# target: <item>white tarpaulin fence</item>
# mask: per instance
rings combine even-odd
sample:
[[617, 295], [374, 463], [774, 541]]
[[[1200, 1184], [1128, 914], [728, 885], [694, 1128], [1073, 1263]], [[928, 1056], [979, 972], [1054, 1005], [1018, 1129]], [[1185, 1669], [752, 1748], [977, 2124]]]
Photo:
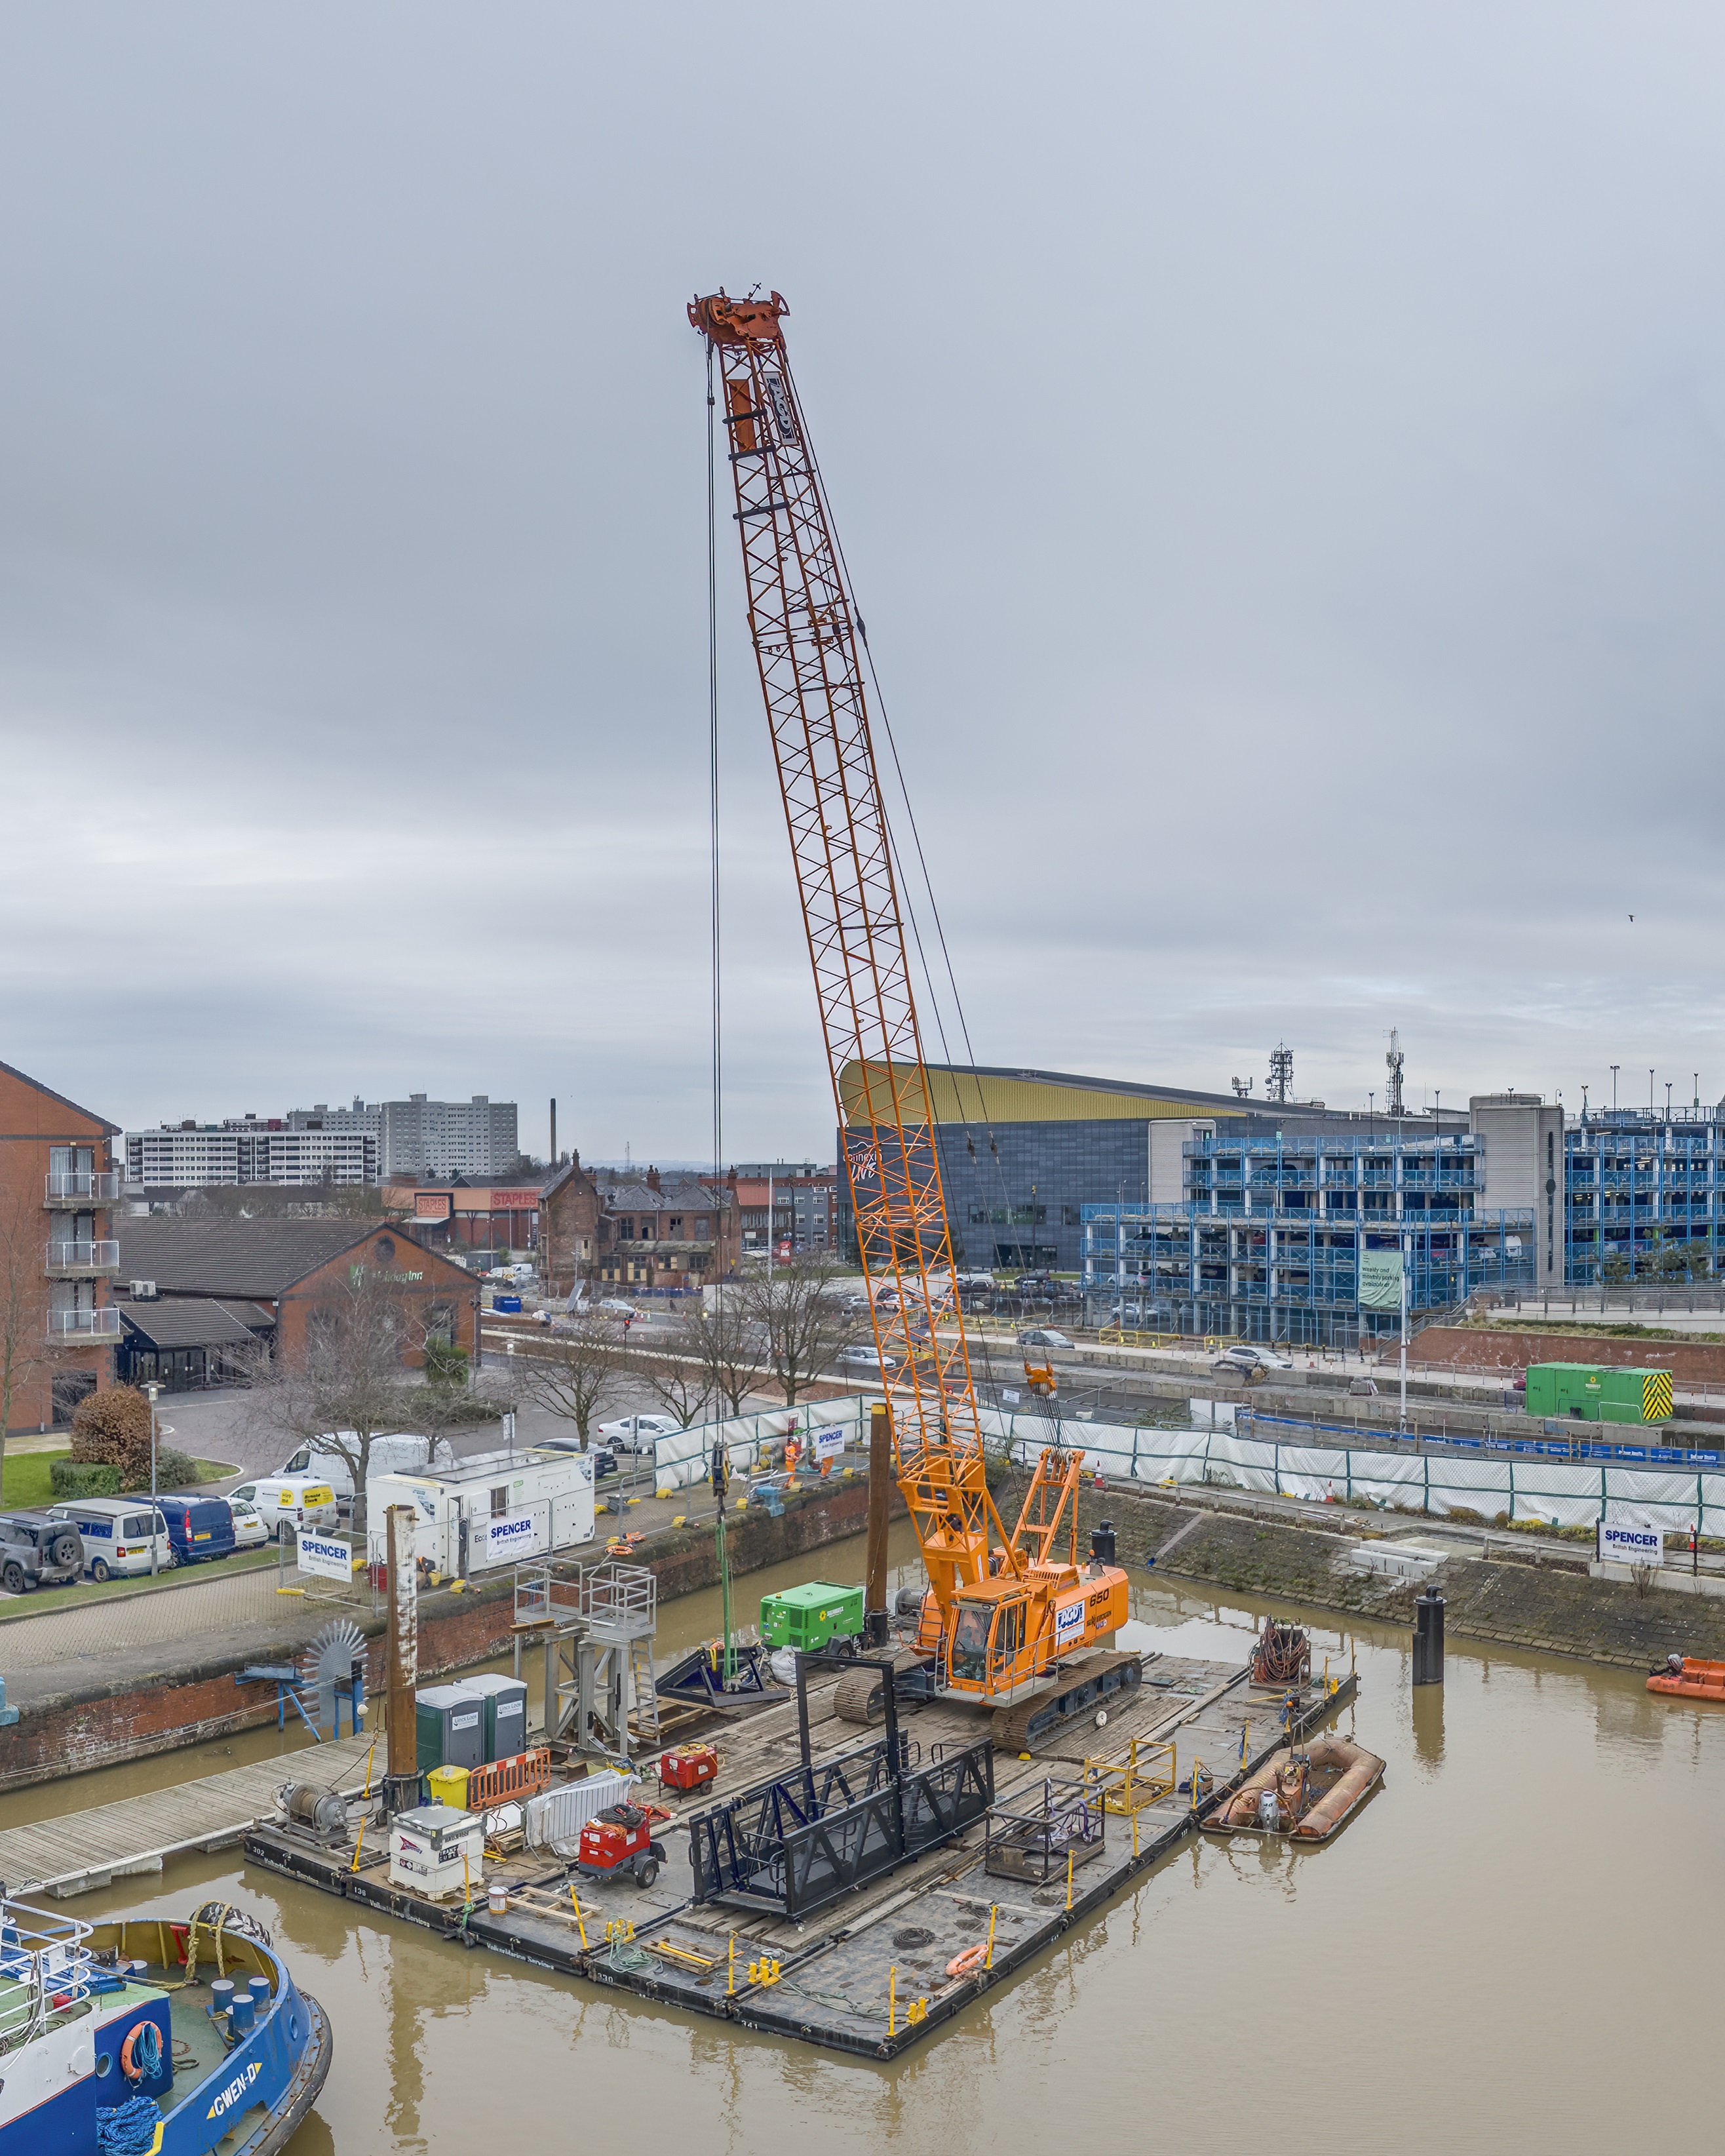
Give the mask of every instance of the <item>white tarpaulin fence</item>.
[[[1500, 1515], [1561, 1525], [1592, 1525], [1600, 1518], [1675, 1533], [1699, 1522], [1703, 1532], [1725, 1530], [1725, 1472], [1626, 1468], [1609, 1464], [1569, 1466], [1538, 1459], [1497, 1461], [1440, 1455], [1420, 1455], [1285, 1444], [1218, 1429], [1172, 1430], [1061, 1420], [1057, 1441], [1085, 1455], [1086, 1464], [1110, 1478], [1148, 1483], [1219, 1483], [1245, 1490], [1315, 1500], [1365, 1498], [1390, 1506], [1443, 1516], [1466, 1510], [1490, 1521]], [[1057, 1440], [1053, 1419], [983, 1411], [986, 1433], [1010, 1443], [1014, 1460], [1032, 1460], [1040, 1448]]]
[[[829, 1430], [842, 1430], [846, 1445], [855, 1445], [865, 1437], [866, 1415], [875, 1395], [824, 1401], [696, 1425], [655, 1441], [655, 1466], [659, 1487], [683, 1488], [707, 1479], [714, 1443], [722, 1436], [733, 1475], [743, 1475], [755, 1467], [760, 1447], [793, 1435], [806, 1440]], [[828, 1444], [824, 1456], [831, 1458], [839, 1448]]]
[[[984, 1435], [1009, 1444], [1015, 1460], [1029, 1460], [1053, 1442], [1083, 1450], [1087, 1466], [1109, 1478], [1149, 1484], [1214, 1482], [1245, 1490], [1317, 1500], [1363, 1499], [1445, 1517], [1460, 1511], [1562, 1525], [1592, 1525], [1602, 1517], [1625, 1525], [1682, 1532], [1698, 1522], [1703, 1532], [1725, 1532], [1725, 1472], [1667, 1468], [1631, 1468], [1609, 1463], [1571, 1465], [1534, 1457], [1503, 1460], [1288, 1444], [1218, 1427], [1174, 1431], [983, 1409]], [[723, 1435], [734, 1475], [752, 1470], [762, 1444], [841, 1428], [850, 1445], [865, 1445], [868, 1413], [875, 1394], [703, 1424], [657, 1441], [655, 1460], [660, 1486], [685, 1487], [706, 1479], [715, 1438]]]

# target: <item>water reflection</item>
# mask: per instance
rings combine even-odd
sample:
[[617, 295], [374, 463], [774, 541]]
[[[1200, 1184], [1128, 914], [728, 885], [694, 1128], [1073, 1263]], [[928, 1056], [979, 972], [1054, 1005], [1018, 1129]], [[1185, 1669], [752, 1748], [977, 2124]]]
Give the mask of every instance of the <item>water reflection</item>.
[[403, 1965], [409, 1956], [402, 1950], [408, 1943], [398, 1938], [391, 1942], [388, 1987], [388, 2049], [389, 2083], [385, 2116], [398, 2147], [423, 2148], [425, 2144], [421, 2131], [421, 2109], [424, 2094], [420, 2042], [424, 2005]]
[[1412, 1717], [1416, 1758], [1425, 1767], [1435, 1767], [1442, 1762], [1444, 1749], [1444, 1685], [1427, 1685], [1411, 1687]]
[[[1563, 2148], [1566, 2156], [1613, 2156], [1633, 2138], [1697, 2143], [1712, 2128], [1704, 2075], [1602, 2074], [1635, 2000], [1659, 1999], [1661, 2043], [1677, 2056], [1711, 2055], [1713, 1941], [1725, 1928], [1725, 1868], [1703, 1861], [1725, 1764], [1725, 1714], [1657, 1700], [1640, 1675], [1449, 1639], [1445, 1685], [1411, 1689], [1407, 1629], [1312, 1615], [1315, 1662], [1358, 1654], [1358, 1740], [1389, 1760], [1387, 1784], [1333, 1841], [1312, 1851], [1255, 1840], [1185, 1840], [1097, 1922], [1083, 1925], [899, 2063], [831, 2056], [490, 1959], [214, 1856], [71, 1904], [77, 1915], [178, 1913], [212, 1894], [257, 1910], [330, 2014], [337, 2043], [329, 2086], [289, 2156], [489, 2156], [504, 2136], [535, 2146], [640, 2141], [729, 2156], [807, 2145], [825, 2156], [901, 2156], [1018, 2147], [1078, 2107], [1087, 2134], [1135, 2146], [1148, 2129], [1176, 2148], [1271, 2142], [1278, 2156], [1334, 2156], [1338, 2138], [1395, 2149]], [[1147, 1646], [1241, 1658], [1262, 1610], [1164, 1586], [1135, 1593], [1132, 1616]], [[1410, 2052], [1405, 1986], [1387, 1977], [1383, 1941], [1416, 1940], [1423, 1978], [1420, 2055]], [[1595, 1983], [1601, 1895], [1611, 1897], [1609, 1983]], [[1290, 2102], [1316, 2068], [1343, 2105]], [[1432, 2072], [1430, 2057], [1466, 2061], [1465, 2071]]]

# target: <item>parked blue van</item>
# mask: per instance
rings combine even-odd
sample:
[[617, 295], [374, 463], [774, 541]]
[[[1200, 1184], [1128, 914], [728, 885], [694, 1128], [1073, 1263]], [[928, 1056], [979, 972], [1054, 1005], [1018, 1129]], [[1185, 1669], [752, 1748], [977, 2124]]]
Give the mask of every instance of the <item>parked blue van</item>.
[[157, 1508], [164, 1520], [177, 1563], [182, 1565], [232, 1554], [236, 1546], [233, 1513], [225, 1498], [204, 1496], [167, 1493], [157, 1496]]

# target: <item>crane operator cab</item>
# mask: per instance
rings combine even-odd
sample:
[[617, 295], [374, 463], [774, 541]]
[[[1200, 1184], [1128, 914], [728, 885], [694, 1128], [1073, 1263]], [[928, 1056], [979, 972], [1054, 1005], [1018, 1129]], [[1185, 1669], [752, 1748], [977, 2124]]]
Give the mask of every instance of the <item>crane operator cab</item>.
[[1002, 1580], [993, 1592], [973, 1593], [955, 1599], [948, 1665], [950, 1681], [954, 1688], [993, 1694], [1006, 1691], [1035, 1675], [1034, 1643], [1030, 1639], [1029, 1598], [1022, 1584], [1011, 1578]]

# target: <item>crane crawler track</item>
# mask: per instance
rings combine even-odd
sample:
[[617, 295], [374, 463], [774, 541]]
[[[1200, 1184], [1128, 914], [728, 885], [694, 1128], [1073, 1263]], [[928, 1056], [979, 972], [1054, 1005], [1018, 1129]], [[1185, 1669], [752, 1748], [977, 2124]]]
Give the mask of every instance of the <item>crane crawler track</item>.
[[[834, 1717], [846, 1722], [865, 1725], [880, 1723], [885, 1718], [884, 1679], [876, 1667], [864, 1666], [844, 1672], [832, 1693]], [[900, 1707], [917, 1703], [932, 1693], [927, 1680], [928, 1664], [923, 1657], [907, 1650], [901, 1650], [894, 1658], [895, 1681]], [[919, 1672], [921, 1680], [913, 1691], [900, 1682], [900, 1672]]]
[[1136, 1694], [1142, 1682], [1142, 1659], [1137, 1652], [1109, 1651], [1070, 1658], [1064, 1666], [1059, 1686], [995, 1712], [990, 1738], [996, 1750], [1014, 1753], [1034, 1750], [1078, 1721], [1091, 1719], [1098, 1711], [1111, 1710]]

